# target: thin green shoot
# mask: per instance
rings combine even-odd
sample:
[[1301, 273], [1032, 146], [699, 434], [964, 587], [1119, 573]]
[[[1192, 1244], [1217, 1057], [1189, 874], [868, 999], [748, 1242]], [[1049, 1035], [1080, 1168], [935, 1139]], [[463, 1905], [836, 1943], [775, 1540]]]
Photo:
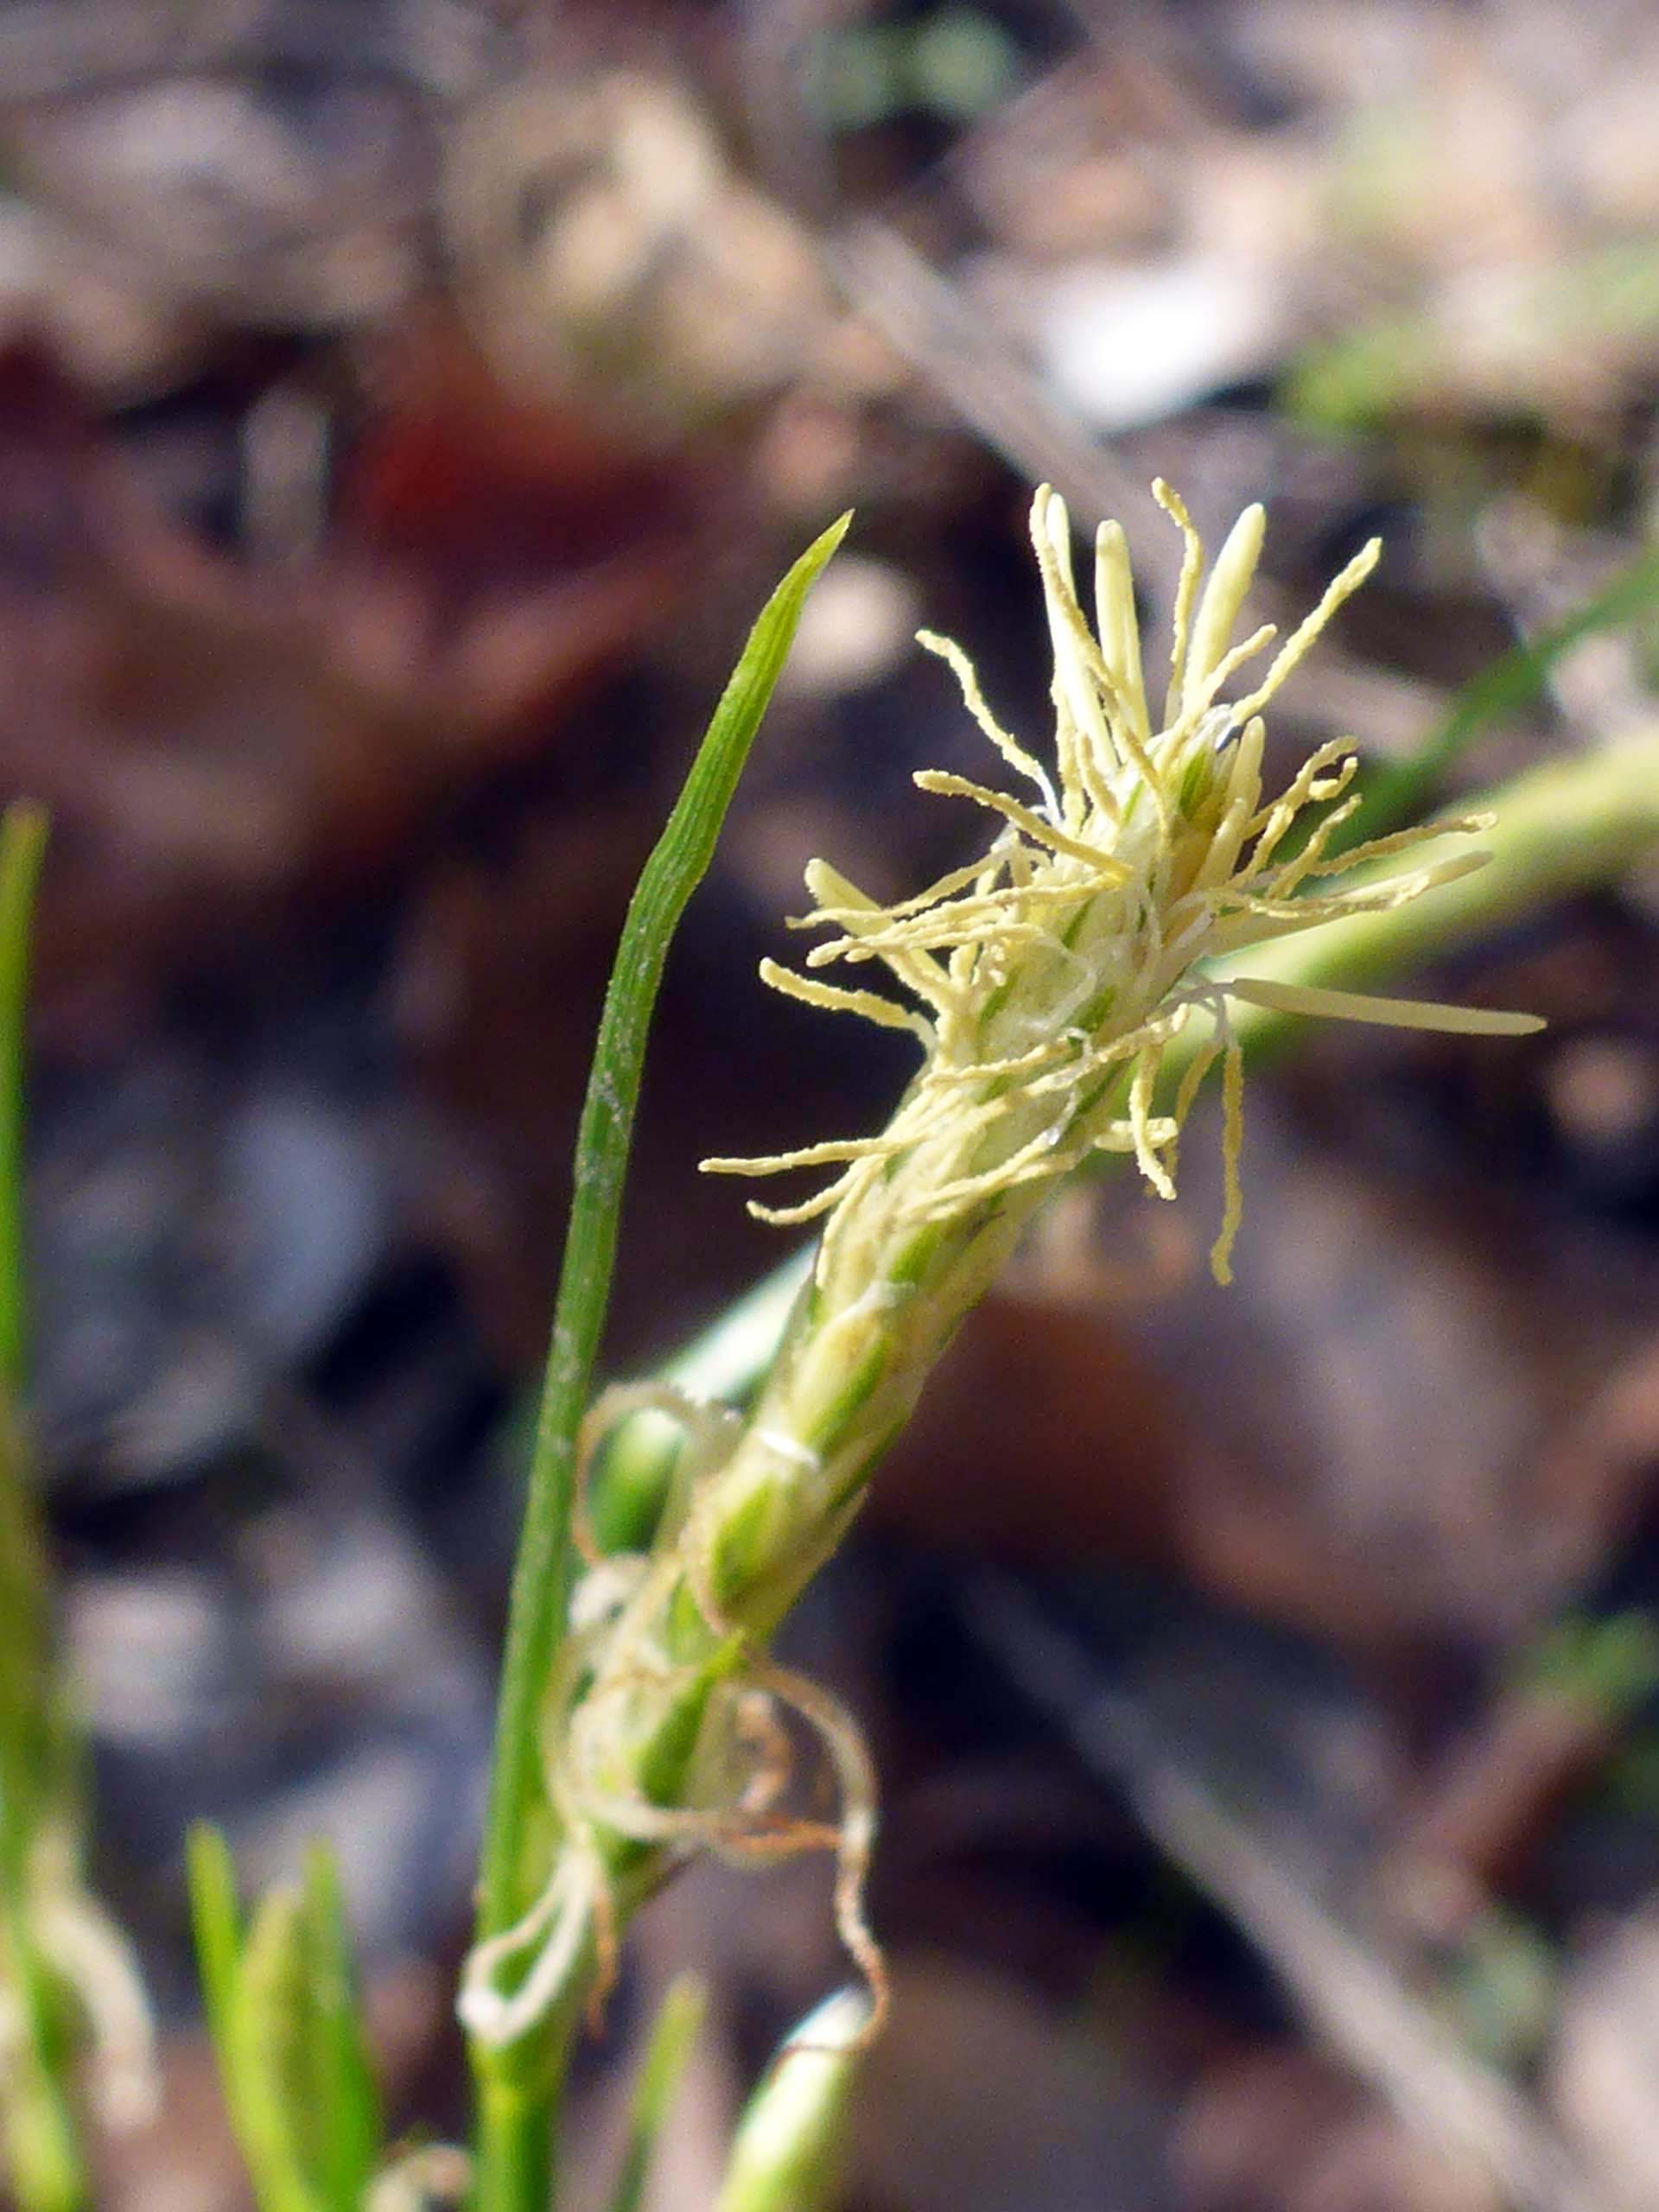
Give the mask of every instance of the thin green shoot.
[[358, 2212], [378, 2162], [382, 2139], [380, 2101], [362, 2026], [357, 1979], [334, 1853], [326, 1844], [316, 1843], [308, 1853], [304, 1880], [306, 1961], [310, 1999], [307, 2014], [308, 2070], [316, 2097], [319, 2183], [327, 2202], [338, 2212]]
[[677, 1977], [668, 1989], [656, 2018], [639, 2068], [630, 2110], [626, 2143], [616, 2184], [609, 2201], [608, 2212], [639, 2212], [652, 2163], [707, 2010], [707, 1989], [698, 1976], [687, 1974]]
[[31, 1862], [39, 1827], [50, 1816], [62, 1745], [50, 1654], [44, 1539], [23, 1441], [21, 1402], [25, 1376], [25, 1274], [22, 1229], [22, 1176], [24, 1021], [31, 919], [48, 825], [43, 809], [19, 802], [0, 817], [0, 1925], [22, 2030], [11, 2064], [1, 2071], [11, 2188], [22, 2212], [76, 2212], [86, 2201], [87, 2185], [70, 2083], [73, 2045], [66, 2009], [39, 1953], [30, 1922]]
[[26, 1340], [22, 1205], [23, 1056], [30, 924], [48, 830], [46, 810], [32, 804], [18, 803], [8, 807], [0, 821], [0, 1374], [16, 1402], [23, 1388]]
[[[633, 893], [611, 976], [577, 1138], [571, 1207], [512, 1593], [480, 1883], [477, 1932], [483, 1941], [510, 1928], [535, 1892], [530, 1847], [538, 1826], [545, 1832], [538, 1742], [541, 1704], [563, 1636], [572, 1573], [571, 1525], [576, 1432], [590, 1397], [609, 1295], [625, 1173], [650, 1023], [670, 944], [684, 907], [710, 863], [719, 830], [791, 643], [808, 591], [842, 540], [851, 517], [843, 517], [814, 543], [791, 569], [764, 608], [704, 736], [683, 791]], [[481, 2212], [545, 2212], [558, 2066], [550, 2060], [532, 2093], [522, 2088], [518, 2060], [477, 2053], [482, 2088], [477, 2200]]]

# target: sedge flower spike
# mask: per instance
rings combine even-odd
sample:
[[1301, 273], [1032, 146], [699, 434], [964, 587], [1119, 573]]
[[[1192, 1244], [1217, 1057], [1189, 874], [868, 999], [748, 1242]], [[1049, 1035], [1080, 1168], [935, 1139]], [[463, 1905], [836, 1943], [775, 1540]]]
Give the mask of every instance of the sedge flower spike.
[[[1264, 709], [1378, 558], [1375, 542], [1347, 565], [1251, 683], [1241, 672], [1275, 642], [1270, 626], [1232, 642], [1263, 542], [1262, 509], [1246, 510], [1204, 580], [1202, 548], [1179, 499], [1154, 486], [1185, 543], [1165, 698], [1154, 720], [1123, 531], [1107, 523], [1096, 537], [1092, 623], [1078, 601], [1065, 506], [1051, 489], [1036, 493], [1031, 524], [1053, 652], [1053, 745], [1040, 757], [998, 724], [961, 649], [924, 635], [956, 676], [969, 711], [1022, 791], [924, 770], [922, 788], [966, 801], [996, 824], [982, 853], [918, 894], [880, 906], [821, 861], [809, 868], [810, 925], [829, 929], [799, 974], [767, 961], [764, 978], [792, 998], [912, 1033], [925, 1056], [884, 1132], [756, 1160], [711, 1159], [707, 1170], [763, 1175], [827, 1166], [834, 1179], [803, 1203], [754, 1210], [782, 1224], [824, 1220], [818, 1251], [767, 1377], [746, 1415], [654, 1385], [605, 1393], [577, 1440], [578, 1480], [609, 1427], [645, 1405], [677, 1419], [686, 1440], [648, 1552], [590, 1558], [571, 1599], [569, 1646], [549, 1691], [543, 1781], [558, 1839], [540, 1896], [518, 1924], [474, 1949], [462, 1985], [461, 2018], [483, 2044], [511, 2044], [583, 1985], [603, 1990], [622, 1922], [674, 1856], [708, 1848], [752, 1864], [809, 1847], [836, 1850], [837, 1925], [880, 2011], [881, 1962], [861, 1914], [862, 1882], [875, 1830], [874, 1774], [852, 1719], [828, 1694], [765, 1656], [772, 1632], [849, 1528], [874, 1466], [912, 1411], [930, 1370], [1055, 1180], [1103, 1151], [1131, 1157], [1153, 1191], [1173, 1198], [1179, 1135], [1205, 1072], [1220, 1062], [1226, 1198], [1213, 1268], [1224, 1281], [1238, 1223], [1243, 1052], [1230, 1015], [1236, 1005], [1481, 1034], [1516, 1034], [1540, 1026], [1530, 1018], [1249, 980], [1248, 949], [1290, 932], [1403, 904], [1481, 864], [1478, 852], [1391, 865], [1422, 842], [1478, 832], [1490, 817], [1444, 821], [1338, 850], [1357, 762], [1346, 739], [1319, 745], [1274, 798], [1263, 795]], [[835, 1771], [842, 1811], [834, 1824], [785, 1815], [789, 1724], [817, 1739]], [[861, 976], [879, 963], [899, 995], [867, 988]]]
[[[1028, 796], [925, 769], [914, 779], [923, 790], [967, 799], [1001, 824], [982, 856], [890, 906], [867, 897], [822, 861], [806, 871], [816, 908], [798, 924], [835, 932], [807, 955], [808, 971], [880, 963], [905, 995], [903, 1001], [763, 963], [763, 979], [785, 995], [917, 1033], [925, 1063], [882, 1134], [753, 1160], [707, 1160], [706, 1171], [765, 1175], [834, 1165], [838, 1177], [804, 1204], [751, 1211], [785, 1224], [828, 1217], [817, 1269], [821, 1290], [847, 1270], [878, 1280], [857, 1254], [988, 1217], [1022, 1219], [1045, 1188], [1100, 1151], [1128, 1154], [1154, 1192], [1172, 1199], [1179, 1133], [1205, 1072], [1222, 1061], [1226, 1198], [1211, 1267], [1224, 1283], [1240, 1217], [1241, 1057], [1229, 1004], [1469, 1033], [1520, 1033], [1539, 1026], [1531, 1017], [1289, 986], [1208, 964], [1284, 934], [1408, 901], [1483, 863], [1468, 849], [1344, 889], [1338, 877], [1427, 841], [1478, 832], [1490, 817], [1441, 821], [1332, 852], [1333, 842], [1360, 802], [1346, 793], [1358, 763], [1346, 738], [1320, 745], [1275, 798], [1262, 795], [1263, 709], [1377, 561], [1376, 539], [1353, 558], [1242, 697], [1221, 696], [1276, 639], [1272, 625], [1233, 641], [1263, 543], [1264, 511], [1254, 505], [1237, 520], [1205, 582], [1201, 543], [1179, 499], [1160, 482], [1153, 493], [1185, 537], [1166, 703], [1157, 727], [1148, 702], [1126, 541], [1117, 523], [1103, 524], [1096, 538], [1093, 626], [1079, 601], [1065, 505], [1046, 486], [1037, 493], [1030, 520], [1054, 656], [1052, 766], [1046, 765], [995, 721], [965, 653], [925, 632], [918, 642], [948, 663], [971, 715]], [[1160, 1084], [1172, 1047], [1194, 1021], [1206, 1027], [1202, 1041], [1185, 1039], [1179, 1082]]]

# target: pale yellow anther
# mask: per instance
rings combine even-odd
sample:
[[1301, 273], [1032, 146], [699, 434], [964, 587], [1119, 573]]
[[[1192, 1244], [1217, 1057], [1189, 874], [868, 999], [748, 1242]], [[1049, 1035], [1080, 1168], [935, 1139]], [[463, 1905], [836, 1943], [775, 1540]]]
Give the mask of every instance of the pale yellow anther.
[[1183, 560], [1173, 613], [1169, 682], [1165, 710], [1166, 722], [1173, 722], [1179, 712], [1182, 673], [1185, 666], [1192, 613], [1203, 564], [1203, 545], [1183, 501], [1162, 479], [1156, 479], [1151, 487], [1154, 499], [1173, 520], [1183, 535]]
[[987, 704], [976, 671], [964, 652], [954, 641], [926, 630], [916, 632], [918, 645], [944, 660], [955, 676], [967, 709], [985, 735], [1014, 768], [1036, 784], [1052, 810], [1055, 795], [1046, 770], [1000, 725]]
[[1227, 770], [1228, 787], [1231, 798], [1244, 802], [1248, 819], [1260, 806], [1262, 772], [1266, 738], [1265, 721], [1259, 715], [1249, 718], [1231, 748], [1230, 763]]
[[[1265, 533], [1265, 511], [1259, 503], [1248, 507], [1235, 524], [1216, 561], [1197, 609], [1182, 675], [1182, 713], [1192, 711], [1210, 677], [1226, 659], [1242, 607], [1255, 575]], [[1257, 632], [1257, 639], [1264, 643], [1269, 632]]]
[[1121, 524], [1112, 520], [1100, 524], [1096, 540], [1096, 623], [1102, 654], [1122, 705], [1143, 747], [1151, 736], [1149, 712], [1145, 693], [1139, 626], [1132, 569], [1126, 536]]
[[823, 904], [816, 907], [806, 916], [785, 918], [785, 926], [794, 930], [821, 926], [827, 923], [849, 928], [874, 913], [883, 920], [894, 920], [925, 911], [970, 886], [988, 890], [1003, 870], [1007, 856], [994, 849], [990, 855], [944, 874], [924, 891], [878, 909], [874, 901], [863, 897], [852, 905]]
[[1236, 709], [1242, 720], [1267, 704], [1312, 647], [1338, 609], [1371, 573], [1382, 554], [1381, 540], [1373, 538], [1342, 570], [1327, 588], [1314, 608], [1293, 633], [1271, 665], [1260, 688]]
[[1002, 817], [1039, 844], [1081, 862], [1097, 873], [1108, 873], [1124, 881], [1131, 873], [1127, 865], [1106, 851], [1045, 821], [1018, 801], [947, 771], [919, 770], [912, 778], [919, 789], [939, 795], [961, 797]]
[[1444, 1002], [1398, 1000], [1331, 988], [1236, 977], [1226, 982], [1227, 996], [1274, 1011], [1305, 1016], [1452, 1034], [1516, 1037], [1537, 1033], [1546, 1026], [1540, 1018], [1519, 1013], [1451, 1005]]
[[850, 1013], [880, 1026], [911, 1031], [930, 1048], [936, 1039], [932, 1026], [920, 1014], [869, 991], [845, 989], [800, 975], [768, 957], [760, 962], [760, 980], [781, 994], [820, 1009]]
[[1067, 827], [1080, 825], [1089, 805], [1113, 816], [1117, 810], [1109, 785], [1116, 755], [1101, 689], [1088, 660], [1093, 644], [1076, 599], [1068, 517], [1064, 500], [1050, 491], [1033, 505], [1033, 542], [1045, 588], [1045, 603], [1054, 661], [1057, 702], [1065, 709], [1058, 728], [1062, 811]]
[[[887, 928], [888, 912], [827, 862], [816, 858], [809, 862], [804, 872], [808, 893], [822, 906], [836, 905], [856, 918], [845, 923], [849, 941], [868, 938]], [[957, 1004], [957, 995], [948, 976], [927, 950], [891, 950], [879, 953], [898, 979], [921, 998], [942, 1018]]]
[[817, 857], [808, 861], [803, 874], [807, 892], [819, 907], [833, 905], [867, 912], [880, 912], [880, 903], [861, 890], [829, 862]]

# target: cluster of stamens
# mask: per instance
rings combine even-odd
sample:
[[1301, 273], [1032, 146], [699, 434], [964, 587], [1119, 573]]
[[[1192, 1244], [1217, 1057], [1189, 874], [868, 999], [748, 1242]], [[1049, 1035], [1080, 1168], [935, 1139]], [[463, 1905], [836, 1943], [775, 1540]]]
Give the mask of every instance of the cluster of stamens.
[[[765, 1175], [830, 1165], [841, 1173], [803, 1204], [751, 1210], [781, 1224], [826, 1217], [825, 1263], [867, 1198], [899, 1180], [904, 1188], [882, 1212], [893, 1228], [948, 1220], [1029, 1185], [1053, 1182], [1101, 1150], [1131, 1154], [1152, 1189], [1173, 1198], [1178, 1139], [1205, 1073], [1222, 1060], [1227, 1202], [1211, 1263], [1224, 1281], [1238, 1222], [1242, 1066], [1229, 1003], [1469, 1033], [1515, 1032], [1533, 1026], [1525, 1017], [1298, 988], [1211, 969], [1212, 961], [1286, 933], [1404, 903], [1482, 863], [1468, 850], [1344, 889], [1332, 880], [1424, 842], [1480, 830], [1486, 817], [1446, 820], [1340, 848], [1358, 760], [1346, 738], [1321, 744], [1275, 798], [1262, 796], [1263, 709], [1376, 562], [1376, 540], [1350, 561], [1244, 697], [1220, 698], [1232, 677], [1275, 639], [1273, 625], [1230, 642], [1262, 550], [1263, 511], [1254, 505], [1239, 518], [1202, 589], [1203, 548], [1179, 499], [1160, 482], [1153, 491], [1185, 541], [1162, 726], [1154, 728], [1144, 683], [1132, 577], [1122, 526], [1103, 524], [1096, 541], [1094, 629], [1078, 601], [1065, 503], [1046, 486], [1036, 494], [1031, 521], [1054, 653], [1052, 771], [998, 723], [961, 648], [926, 632], [919, 641], [949, 664], [981, 731], [1034, 794], [1028, 801], [955, 774], [924, 769], [914, 779], [922, 790], [966, 799], [1001, 821], [987, 852], [913, 896], [880, 906], [820, 860], [806, 870], [814, 910], [794, 925], [836, 932], [807, 955], [805, 975], [766, 960], [761, 976], [785, 995], [917, 1034], [925, 1062], [885, 1131], [753, 1159], [705, 1160], [708, 1171]], [[883, 964], [906, 997], [820, 981], [821, 968]], [[1195, 1016], [1209, 1023], [1202, 1042], [1185, 1036], [1173, 1088], [1166, 1063]]]

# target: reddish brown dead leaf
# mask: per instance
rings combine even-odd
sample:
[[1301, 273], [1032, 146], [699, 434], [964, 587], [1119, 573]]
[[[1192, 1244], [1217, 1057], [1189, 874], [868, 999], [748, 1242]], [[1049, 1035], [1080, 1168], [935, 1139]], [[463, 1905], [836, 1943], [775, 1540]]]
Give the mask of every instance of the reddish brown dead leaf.
[[685, 509], [650, 496], [639, 476], [546, 432], [537, 468], [514, 476], [504, 454], [521, 448], [502, 428], [453, 448], [444, 496], [410, 518], [390, 499], [364, 508], [301, 567], [258, 569], [213, 552], [153, 507], [59, 368], [41, 348], [16, 345], [0, 355], [0, 659], [10, 677], [0, 718], [0, 785], [44, 798], [57, 817], [41, 980], [49, 1000], [73, 977], [87, 1005], [130, 1022], [158, 975], [207, 960], [270, 921], [281, 900], [302, 890], [336, 895], [374, 878], [430, 817], [473, 783], [549, 746], [577, 697], [659, 614], [689, 542]]

